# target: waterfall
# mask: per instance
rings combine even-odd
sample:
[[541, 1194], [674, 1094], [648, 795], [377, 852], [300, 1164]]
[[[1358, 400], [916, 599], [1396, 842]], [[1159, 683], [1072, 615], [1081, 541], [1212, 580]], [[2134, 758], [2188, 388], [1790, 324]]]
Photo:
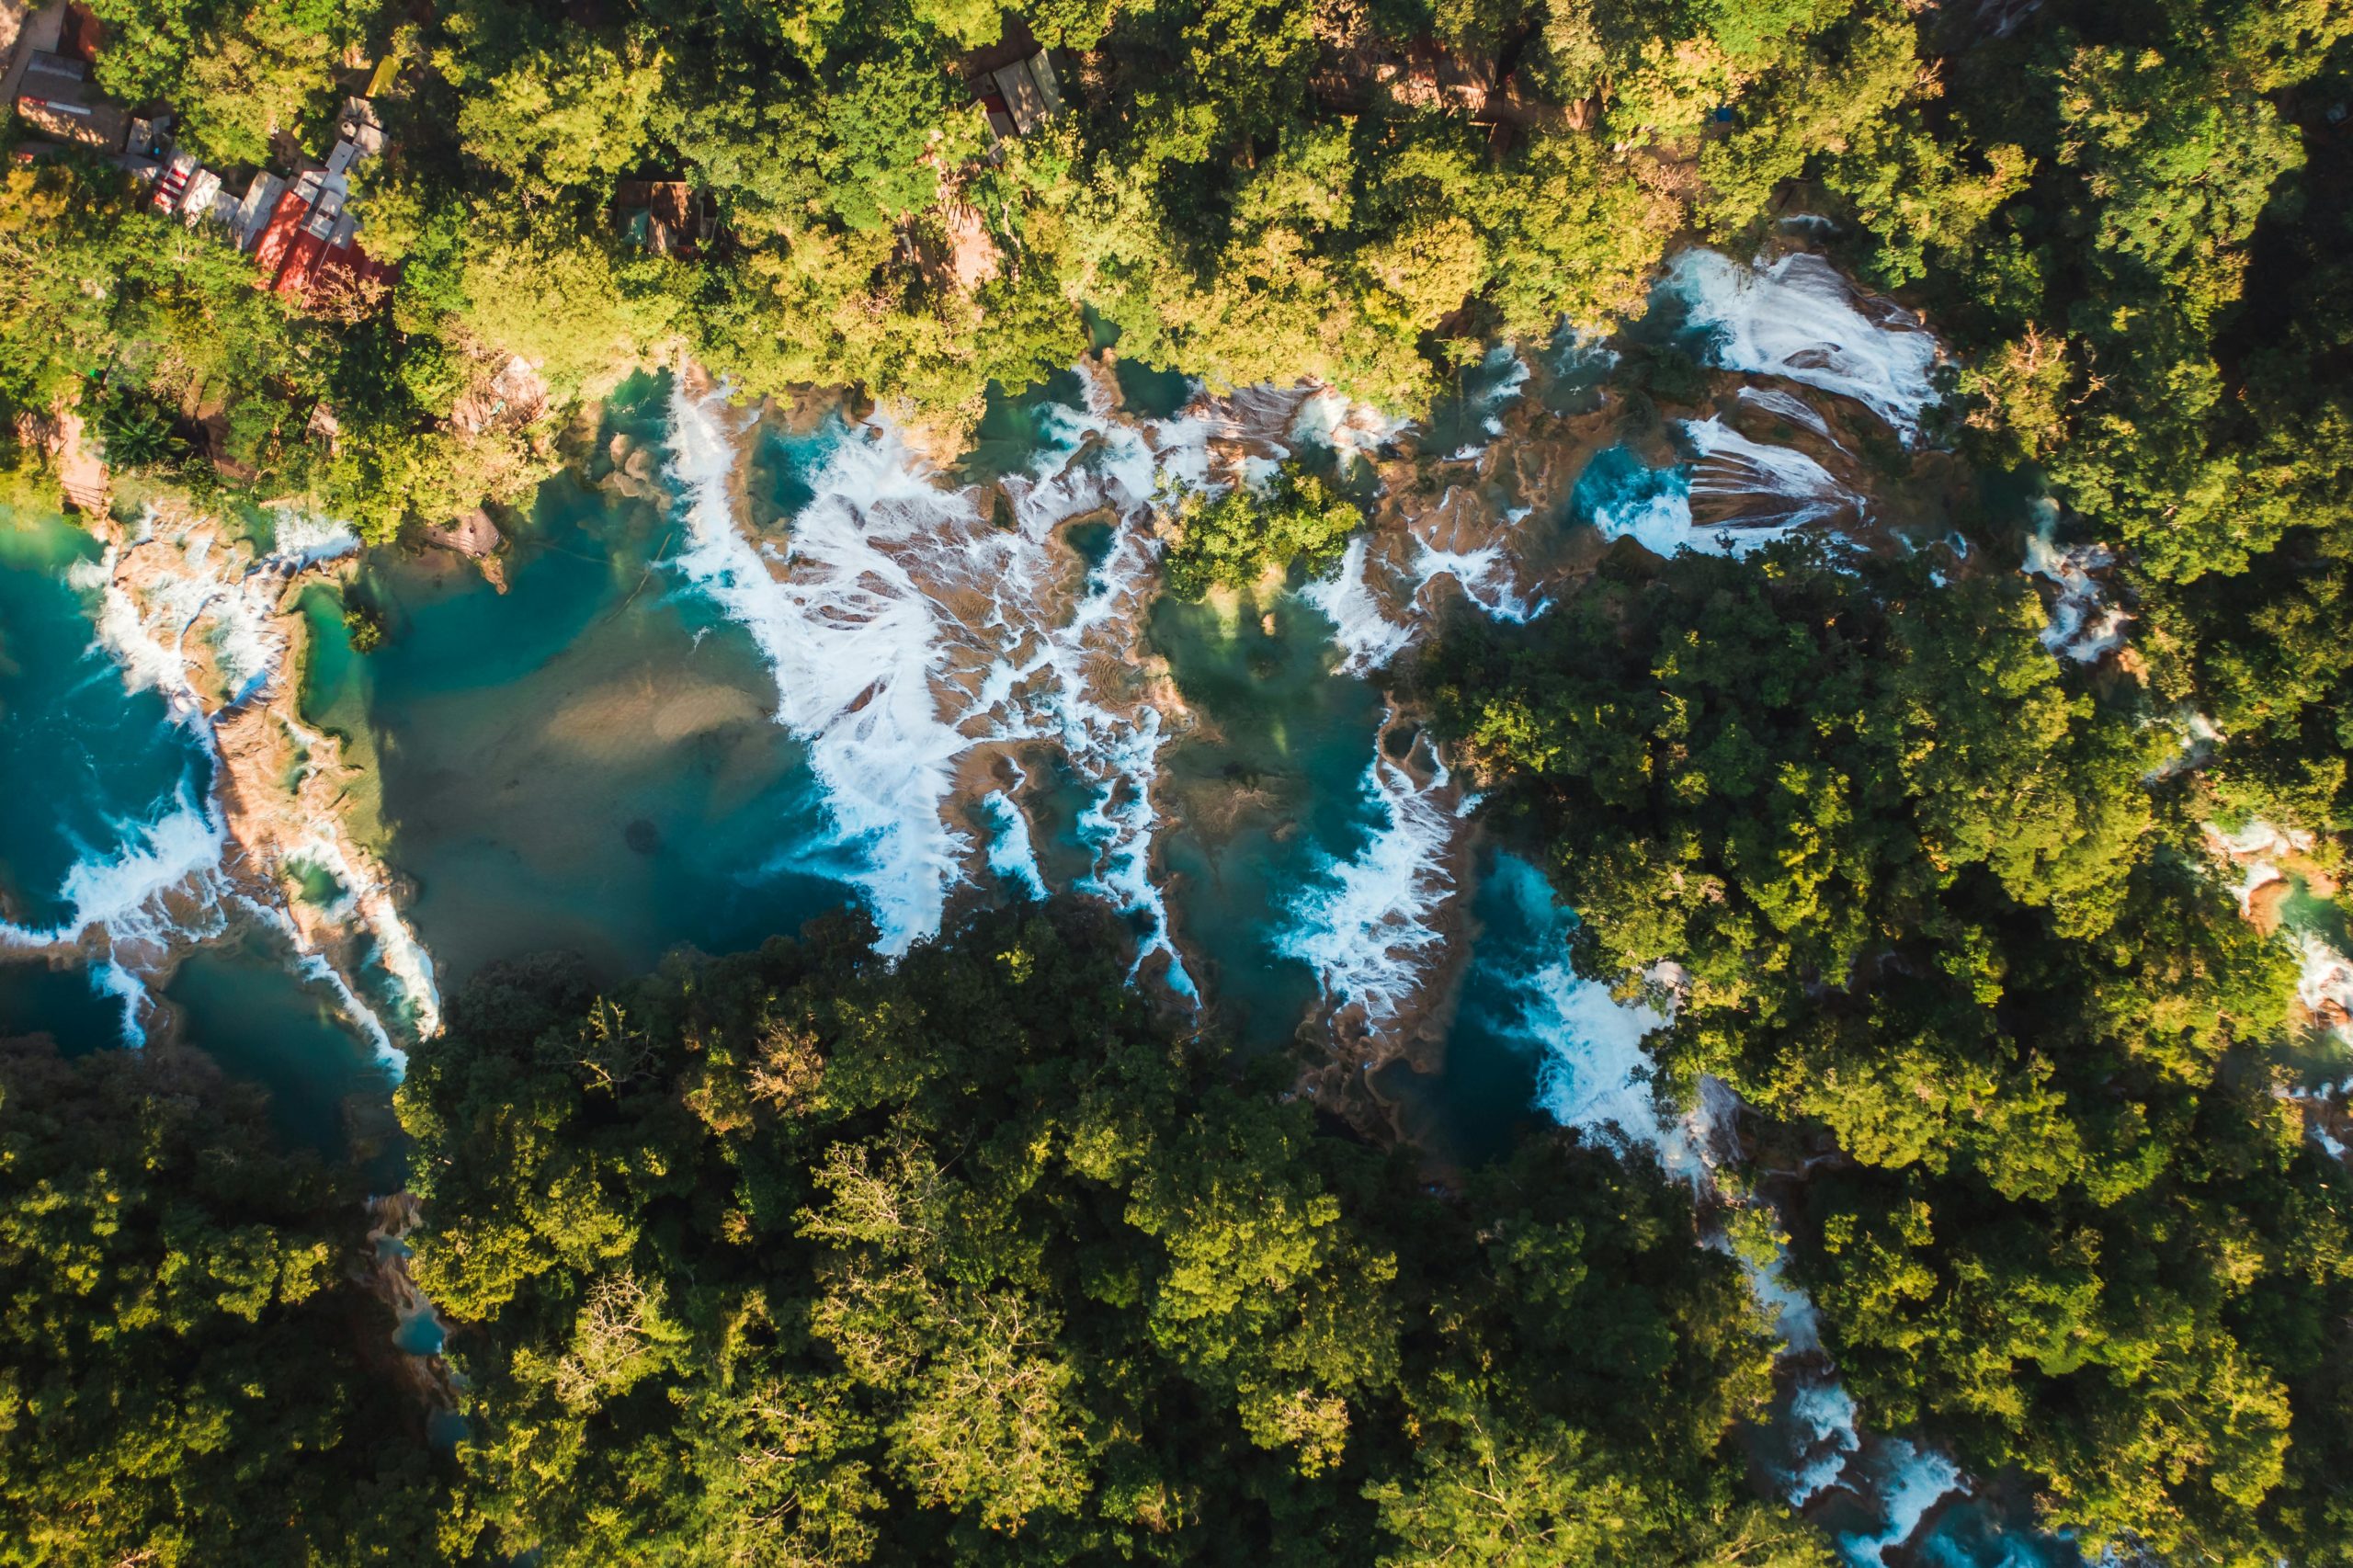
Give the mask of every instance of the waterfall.
[[1938, 399], [1931, 376], [1938, 358], [1938, 341], [1914, 316], [1889, 301], [1861, 297], [1828, 260], [1802, 252], [1745, 267], [1714, 251], [1692, 249], [1679, 254], [1669, 266], [1665, 289], [1688, 305], [1691, 325], [1707, 335], [1710, 361], [1733, 371], [1777, 377], [1863, 403], [1893, 428], [1907, 446], [1916, 442], [1923, 413]]

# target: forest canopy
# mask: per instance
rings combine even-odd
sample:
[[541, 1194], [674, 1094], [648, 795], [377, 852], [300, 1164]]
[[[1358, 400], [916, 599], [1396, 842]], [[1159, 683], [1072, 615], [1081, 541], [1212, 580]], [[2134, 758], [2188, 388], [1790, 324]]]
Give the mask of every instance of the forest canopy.
[[[2293, 1102], [2298, 953], [2234, 904], [2209, 824], [2278, 824], [2337, 877], [2353, 813], [2353, 8], [2340, 0], [1065, 0], [829, 4], [97, 0], [94, 85], [131, 108], [171, 108], [187, 148], [239, 173], [329, 144], [343, 97], [372, 78], [385, 144], [353, 175], [358, 239], [392, 281], [280, 294], [210, 220], [162, 216], [123, 169], [6, 125], [0, 199], [0, 496], [54, 493], [69, 415], [113, 472], [229, 502], [301, 499], [380, 542], [529, 496], [582, 445], [598, 399], [644, 366], [693, 363], [746, 397], [838, 388], [960, 450], [987, 409], [1099, 349], [1217, 388], [1309, 381], [1410, 418], [1492, 348], [1605, 333], [1642, 308], [1672, 249], [1809, 244], [1925, 316], [1947, 351], [1925, 428], [1979, 558], [1840, 551], [1799, 536], [1737, 557], [1600, 548], [1527, 624], [1454, 619], [1401, 685], [1481, 799], [1481, 828], [1536, 858], [1574, 921], [1576, 971], [1672, 1017], [1651, 1040], [1665, 1102], [1736, 1095], [1747, 1175], [1694, 1187], [1640, 1151], [1547, 1128], [1445, 1179], [1298, 1096], [1296, 1061], [1252, 1061], [1129, 983], [1133, 934], [1083, 901], [980, 913], [892, 965], [853, 919], [602, 988], [557, 956], [496, 968], [455, 998], [398, 1096], [429, 1220], [415, 1271], [457, 1326], [468, 1436], [440, 1450], [389, 1385], [353, 1176], [274, 1146], [253, 1098], [184, 1060], [0, 1045], [0, 1563], [992, 1562], [1826, 1563], [1825, 1535], [1756, 1493], [1742, 1438], [1771, 1401], [1775, 1340], [1717, 1221], [1773, 1210], [1838, 1373], [1878, 1432], [1922, 1434], [2093, 1546], [2186, 1562], [2353, 1564], [2353, 1183]], [[1367, 509], [1302, 454], [1267, 480], [1166, 507], [1161, 586], [1178, 597], [1335, 569]], [[2041, 523], [2109, 540], [2131, 646], [2099, 669], [2054, 657], [2042, 597], [2019, 574], [2021, 494]], [[1696, 397], [1697, 361], [1638, 347], [1620, 375], [1628, 429]], [[993, 130], [979, 73], [1045, 50], [1061, 111]]]

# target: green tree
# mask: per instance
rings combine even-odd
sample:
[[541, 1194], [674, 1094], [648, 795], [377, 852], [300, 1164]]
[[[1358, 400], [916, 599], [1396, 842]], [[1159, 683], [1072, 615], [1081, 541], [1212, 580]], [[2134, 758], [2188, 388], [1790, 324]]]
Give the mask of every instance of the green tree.
[[184, 1058], [106, 1050], [64, 1062], [44, 1039], [0, 1043], [0, 1561], [12, 1564], [254, 1563], [319, 1564], [430, 1557], [438, 1490], [423, 1443], [423, 1415], [386, 1376], [383, 1351], [392, 1317], [347, 1278], [366, 1246], [359, 1195], [311, 1158], [272, 1148], [256, 1095], [227, 1085], [208, 1065]]
[[1264, 494], [1241, 486], [1211, 500], [1189, 496], [1180, 513], [1181, 535], [1165, 554], [1165, 570], [1168, 590], [1181, 597], [1198, 598], [1213, 586], [1248, 587], [1271, 573], [1286, 572], [1295, 562], [1303, 563], [1311, 575], [1325, 574], [1339, 563], [1347, 536], [1362, 522], [1358, 507], [1324, 478], [1293, 466], [1282, 470]]

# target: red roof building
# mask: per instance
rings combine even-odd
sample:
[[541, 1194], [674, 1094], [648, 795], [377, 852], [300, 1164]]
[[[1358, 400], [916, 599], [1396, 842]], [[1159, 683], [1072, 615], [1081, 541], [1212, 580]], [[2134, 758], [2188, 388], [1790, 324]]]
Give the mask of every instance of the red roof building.
[[299, 185], [284, 191], [261, 231], [254, 247], [255, 261], [266, 282], [275, 281], [309, 211], [310, 201]]
[[300, 304], [310, 304], [313, 291], [322, 288], [380, 285], [388, 289], [397, 278], [397, 269], [369, 259], [351, 239], [351, 226], [324, 202], [313, 202], [321, 188], [315, 180], [301, 180], [281, 196], [254, 246], [255, 262], [261, 275], [260, 284]]

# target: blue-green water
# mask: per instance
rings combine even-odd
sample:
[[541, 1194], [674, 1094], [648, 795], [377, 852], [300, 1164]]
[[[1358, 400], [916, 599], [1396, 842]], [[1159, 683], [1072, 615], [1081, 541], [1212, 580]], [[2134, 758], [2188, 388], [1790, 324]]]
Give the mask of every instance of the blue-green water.
[[1075, 371], [1064, 371], [1017, 394], [1008, 394], [994, 381], [988, 385], [984, 413], [976, 428], [972, 444], [959, 462], [960, 477], [968, 482], [983, 483], [1007, 474], [1024, 472], [1050, 437], [1040, 423], [1040, 412], [1049, 404], [1073, 408], [1083, 407], [1082, 384]]
[[[625, 499], [565, 475], [545, 485], [506, 563], [512, 586], [499, 595], [472, 567], [446, 557], [374, 564], [358, 589], [382, 611], [388, 633], [381, 650], [355, 658], [330, 606], [313, 615], [322, 635], [305, 700], [306, 717], [361, 740], [379, 760], [385, 858], [415, 885], [406, 909], [450, 987], [491, 961], [558, 948], [581, 953], [599, 973], [617, 980], [681, 944], [713, 952], [745, 947], [849, 901], [849, 887], [805, 861], [825, 836], [823, 804], [800, 745], [772, 721], [776, 688], [750, 640], [659, 564], [678, 540], [667, 496]], [[615, 423], [649, 440], [660, 430], [640, 407], [621, 406]]]
[[[346, 631], [344, 590], [316, 586], [302, 600], [313, 643], [301, 698], [305, 717], [349, 738], [355, 822], [405, 882], [401, 902], [452, 991], [490, 961], [552, 948], [574, 949], [609, 978], [646, 967], [670, 948], [738, 949], [858, 897], [806, 747], [775, 722], [779, 693], [760, 643], [676, 571], [681, 507], [659, 481], [603, 485], [605, 462], [547, 483], [515, 527], [504, 595], [451, 556], [373, 559], [349, 595], [382, 619], [386, 642], [361, 654]], [[1144, 641], [1167, 665], [1195, 726], [1161, 754], [1156, 848], [1171, 915], [1219, 1025], [1248, 1050], [1279, 1046], [1326, 1003], [1302, 905], [1350, 870], [1379, 894], [1382, 846], [1398, 844], [1411, 792], [1425, 836], [1451, 802], [1400, 768], [1418, 753], [1405, 730], [1374, 766], [1387, 708], [1379, 680], [1342, 673], [1330, 622], [1295, 593], [1151, 607]], [[0, 761], [17, 771], [56, 748], [40, 732], [6, 729], [18, 700], [34, 715], [74, 710], [94, 755], [44, 780], [54, 805], [0, 842], [0, 885], [18, 919], [58, 919], [64, 869], [202, 774], [203, 750], [164, 719], [160, 700], [126, 699], [61, 571], [87, 546], [52, 529], [0, 564]], [[1396, 901], [1401, 942], [1441, 903], [1459, 913], [1462, 981], [1431, 1020], [1445, 1065], [1427, 1077], [1392, 1067], [1378, 1079], [1406, 1131], [1447, 1165], [1488, 1159], [1537, 1111], [1549, 1051], [1575, 1044], [1530, 1033], [1523, 1006], [1530, 978], [1557, 961], [1563, 920], [1487, 852], [1451, 897]], [[257, 935], [198, 953], [165, 988], [187, 1040], [266, 1087], [289, 1135], [362, 1155], [377, 1151], [382, 1075], [322, 993]], [[1097, 869], [1106, 786], [1036, 739], [1012, 752], [1039, 875], [1053, 890], [1084, 884]], [[816, 472], [845, 436], [839, 420], [813, 434], [763, 429], [753, 455], [750, 521], [773, 551], [819, 497]], [[1049, 410], [1079, 404], [1074, 378], [992, 399], [958, 476], [981, 482], [1021, 473], [1067, 431]], [[1472, 365], [1425, 421], [1438, 456], [1475, 446], [1520, 392], [1521, 361], [1498, 354]], [[78, 977], [0, 965], [0, 1007], [88, 1040], [112, 1012]], [[1582, 346], [1554, 344], [1526, 392], [1563, 415], [1593, 412], [1607, 363]], [[1597, 458], [1568, 510], [1581, 522], [1631, 502], [1649, 472], [1629, 449]], [[608, 430], [657, 455], [666, 437], [662, 385], [641, 381], [610, 409]], [[1184, 378], [1121, 362], [1117, 381], [1131, 414], [1169, 415], [1191, 394]], [[1097, 571], [1114, 556], [1118, 530], [1094, 515], [1061, 540]], [[1007, 839], [1004, 812], [985, 801], [949, 806], [977, 840]], [[1673, 379], [1675, 326], [1662, 323], [1651, 379]], [[1956, 1523], [1954, 1551], [1975, 1550]]]
[[1161, 846], [1175, 928], [1199, 961], [1220, 1022], [1242, 1043], [1258, 1049], [1288, 1040], [1318, 1001], [1317, 975], [1285, 942], [1300, 889], [1331, 863], [1358, 854], [1384, 820], [1360, 789], [1385, 704], [1371, 682], [1331, 673], [1338, 659], [1325, 619], [1295, 596], [1283, 594], [1264, 604], [1246, 597], [1191, 604], [1163, 598], [1151, 613], [1150, 642], [1165, 658], [1200, 728], [1165, 752], [1160, 811], [1171, 824]]
[[117, 1042], [121, 1039], [122, 1014], [119, 1003], [96, 990], [88, 971], [78, 969], [53, 969], [41, 961], [0, 961], [0, 1038], [48, 1034], [63, 1049], [73, 1051]]
[[1473, 1166], [1507, 1153], [1516, 1133], [1546, 1121], [1536, 1102], [1542, 1047], [1518, 1026], [1512, 989], [1517, 981], [1561, 959], [1558, 926], [1531, 915], [1529, 902], [1508, 878], [1497, 876], [1497, 851], [1490, 846], [1479, 856], [1465, 937], [1471, 948], [1446, 1029], [1444, 1060], [1438, 1073], [1419, 1074], [1402, 1062], [1389, 1065], [1375, 1079], [1377, 1088], [1396, 1106], [1401, 1131], [1442, 1164]]
[[299, 973], [283, 937], [255, 928], [228, 942], [205, 946], [187, 957], [162, 993], [178, 1014], [181, 1042], [202, 1051], [229, 1073], [266, 1089], [273, 1125], [290, 1143], [311, 1146], [332, 1157], [348, 1155], [380, 1166], [377, 1186], [387, 1191], [396, 1185], [395, 1135], [387, 1104], [392, 1077], [372, 1048], [353, 1031], [332, 988]]
[[199, 733], [171, 722], [164, 699], [153, 690], [127, 691], [119, 665], [96, 643], [96, 591], [70, 585], [66, 574], [76, 562], [95, 562], [101, 552], [90, 535], [54, 516], [0, 517], [0, 778], [10, 781], [11, 809], [0, 814], [0, 917], [35, 929], [54, 926], [74, 914], [64, 891], [73, 869], [121, 849], [126, 825], [166, 812], [179, 797], [200, 798], [210, 784], [210, 755]]
[[68, 581], [74, 566], [97, 562], [100, 550], [89, 534], [53, 515], [0, 515], [0, 777], [9, 790], [9, 808], [0, 814], [0, 926], [16, 926], [16, 941], [0, 930], [0, 1033], [49, 1033], [71, 1050], [119, 1040], [125, 1024], [122, 1003], [100, 991], [93, 970], [51, 970], [45, 960], [9, 957], [40, 933], [69, 932], [115, 903], [124, 888], [139, 883], [136, 868], [119, 867], [143, 844], [142, 828], [175, 817], [188, 823], [210, 786], [212, 762], [202, 733], [172, 721], [163, 697], [152, 690], [127, 690], [121, 668], [97, 642], [97, 592]]

